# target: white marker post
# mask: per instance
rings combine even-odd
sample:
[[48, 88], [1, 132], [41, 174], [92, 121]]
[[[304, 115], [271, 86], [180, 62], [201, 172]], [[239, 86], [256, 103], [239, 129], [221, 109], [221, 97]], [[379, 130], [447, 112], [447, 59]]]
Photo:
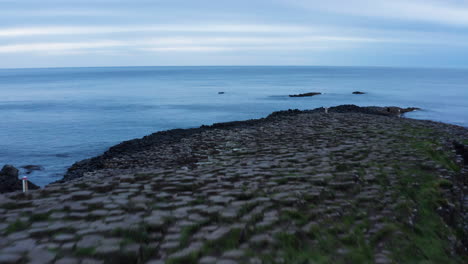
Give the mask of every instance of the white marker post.
[[28, 190], [28, 180], [26, 176], [23, 176], [22, 181], [23, 191], [25, 194]]
[[328, 109], [330, 108], [326, 107], [323, 109], [325, 109], [325, 113], [328, 114]]

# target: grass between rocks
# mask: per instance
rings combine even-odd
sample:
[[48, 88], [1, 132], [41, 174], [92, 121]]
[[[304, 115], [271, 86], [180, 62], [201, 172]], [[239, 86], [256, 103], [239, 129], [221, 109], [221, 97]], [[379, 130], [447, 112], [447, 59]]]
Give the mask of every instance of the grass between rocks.
[[[393, 253], [393, 257], [394, 261], [402, 263], [413, 263], [418, 262], [424, 259], [429, 263], [454, 263], [460, 260], [451, 255], [449, 247], [451, 237], [456, 235], [454, 231], [444, 223], [441, 217], [436, 211], [443, 199], [441, 192], [441, 188], [450, 188], [454, 183], [445, 179], [441, 179], [435, 171], [431, 171], [426, 168], [397, 168], [398, 178], [399, 181], [397, 188], [400, 198], [407, 201], [406, 204], [400, 204], [397, 217], [404, 218], [411, 217], [413, 222], [398, 222], [396, 228], [404, 233], [397, 235], [392, 234], [388, 242], [389, 247]], [[410, 144], [415, 150], [429, 158], [437, 164], [445, 168], [456, 172], [460, 172], [460, 167], [441, 149], [439, 145], [431, 141], [417, 141]], [[430, 129], [425, 131], [416, 131], [416, 133], [431, 133]], [[408, 210], [412, 208], [412, 213]]]
[[[359, 221], [358, 214], [353, 214], [343, 217], [340, 221], [328, 224], [328, 229], [314, 224], [307, 233], [302, 235], [283, 233], [276, 235], [276, 255], [262, 255], [261, 258], [264, 263], [331, 263], [374, 263], [375, 249], [380, 246], [392, 253], [389, 258], [396, 263], [466, 263], [467, 259], [462, 257], [454, 257], [450, 251], [451, 237], [455, 236], [457, 232], [445, 224], [441, 216], [437, 213], [437, 209], [444, 200], [441, 194], [442, 189], [451, 188], [454, 184], [449, 180], [440, 178], [435, 169], [431, 171], [426, 168], [417, 167], [411, 168], [400, 168], [397, 163], [395, 167], [398, 181], [396, 185], [391, 186], [388, 175], [382, 168], [376, 176], [379, 185], [394, 188], [395, 194], [401, 202], [396, 205], [395, 213], [397, 220], [386, 223], [368, 239], [365, 235], [369, 225], [368, 221]], [[454, 172], [460, 172], [460, 168], [440, 146], [432, 141], [421, 141], [405, 137], [405, 141], [420, 154], [428, 158], [440, 166]], [[281, 216], [283, 220], [288, 219], [299, 224], [305, 224], [308, 217], [299, 212], [288, 211]], [[431, 130], [410, 129], [410, 135], [433, 133]], [[337, 171], [345, 171], [351, 168], [344, 165], [336, 165]], [[336, 248], [342, 249], [343, 255], [336, 254]]]
[[8, 234], [9, 234], [20, 231], [25, 230], [30, 226], [30, 224], [29, 222], [25, 222], [20, 220], [16, 220], [16, 221], [12, 223], [7, 227], [6, 232]]
[[96, 248], [92, 247], [94, 248], [77, 248], [75, 251], [75, 255], [81, 257], [93, 256], [95, 254]]
[[453, 263], [457, 260], [450, 253], [448, 246], [450, 243], [450, 236], [455, 235], [451, 229], [447, 227], [440, 216], [438, 215], [436, 210], [442, 198], [440, 193], [438, 176], [432, 173], [423, 171], [416, 169], [411, 170], [399, 170], [400, 181], [398, 186], [401, 196], [411, 203], [407, 208], [412, 208], [413, 212], [401, 210], [399, 212], [401, 217], [411, 217], [415, 220], [411, 222], [399, 222], [397, 228], [404, 233], [400, 235], [394, 235], [389, 238], [389, 246], [394, 254], [393, 259], [398, 262], [403, 263], [413, 263], [425, 259], [432, 263]]

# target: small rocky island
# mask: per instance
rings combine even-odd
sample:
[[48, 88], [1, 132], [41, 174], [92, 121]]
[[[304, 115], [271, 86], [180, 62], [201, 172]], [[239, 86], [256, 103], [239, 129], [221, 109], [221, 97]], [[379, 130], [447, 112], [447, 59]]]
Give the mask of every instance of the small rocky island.
[[466, 225], [468, 200], [466, 196], [468, 128], [434, 122], [399, 118], [402, 113], [413, 110], [394, 107], [360, 107], [348, 105], [329, 108], [327, 114], [323, 108], [306, 111], [292, 110], [274, 113], [263, 119], [218, 124], [191, 129], [179, 129], [160, 132], [114, 146], [101, 156], [79, 162], [70, 168], [63, 180], [26, 194], [16, 192], [0, 195], [0, 263], [25, 263], [36, 261], [43, 263], [369, 263], [466, 263], [468, 234]]
[[319, 95], [323, 94], [322, 93], [316, 92], [311, 92], [309, 93], [297, 94], [289, 95], [289, 97], [309, 97]]

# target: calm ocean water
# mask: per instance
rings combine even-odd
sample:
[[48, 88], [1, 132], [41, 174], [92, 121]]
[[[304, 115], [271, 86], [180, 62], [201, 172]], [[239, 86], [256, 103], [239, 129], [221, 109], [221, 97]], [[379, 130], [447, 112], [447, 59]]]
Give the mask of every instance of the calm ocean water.
[[[419, 107], [424, 110], [407, 115], [412, 118], [436, 120], [468, 127], [468, 70], [437, 69], [359, 68], [349, 67], [120, 67], [116, 68], [72, 68], [0, 70], [0, 165], [12, 164], [18, 167], [31, 164], [44, 166], [44, 170], [31, 173], [29, 178], [40, 186], [60, 179], [67, 167], [79, 160], [100, 154], [114, 144], [162, 130], [193, 127], [211, 123], [263, 117], [274, 111], [292, 108], [307, 109], [345, 104], [388, 106]], [[303, 92], [323, 92], [324, 95], [306, 98], [290, 98], [286, 95]], [[355, 90], [367, 92], [365, 96], [350, 95]], [[226, 92], [222, 96], [217, 92]]]

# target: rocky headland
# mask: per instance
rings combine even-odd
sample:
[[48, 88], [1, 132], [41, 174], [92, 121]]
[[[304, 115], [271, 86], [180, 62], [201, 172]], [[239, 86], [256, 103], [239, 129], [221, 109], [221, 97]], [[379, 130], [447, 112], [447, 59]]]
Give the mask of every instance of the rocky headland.
[[26, 194], [16, 192], [0, 195], [0, 263], [294, 263], [467, 263], [467, 175], [468, 129], [436, 122], [398, 118], [401, 114], [415, 109], [392, 107], [360, 107], [349, 105], [327, 109], [321, 108], [308, 111], [293, 110], [274, 113], [263, 119], [216, 124], [199, 128], [164, 131], [116, 145], [100, 156], [74, 164], [62, 180]]

